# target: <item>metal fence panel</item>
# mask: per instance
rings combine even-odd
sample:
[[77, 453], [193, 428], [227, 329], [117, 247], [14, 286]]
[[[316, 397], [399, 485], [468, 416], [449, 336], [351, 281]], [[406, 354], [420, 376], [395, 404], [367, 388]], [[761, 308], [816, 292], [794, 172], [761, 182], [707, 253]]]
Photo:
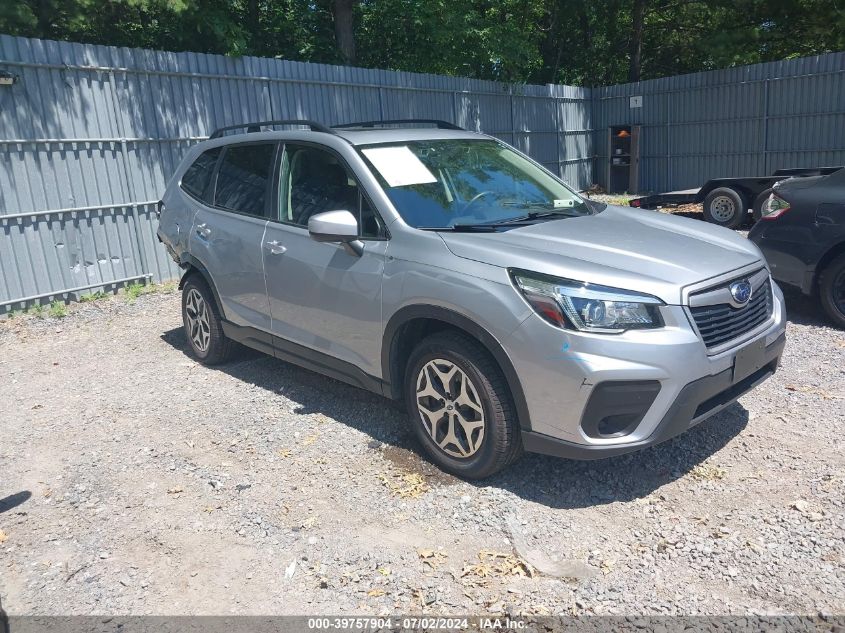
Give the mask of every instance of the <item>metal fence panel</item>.
[[166, 52], [37, 40], [0, 35], [0, 67], [20, 76], [17, 84], [0, 92], [0, 311], [41, 301], [69, 298], [87, 290], [147, 277], [158, 280], [173, 279], [179, 272], [155, 238], [154, 204], [187, 149], [219, 127], [251, 120], [308, 118], [329, 124], [386, 118], [438, 118], [491, 134], [517, 145], [580, 188], [592, 183], [590, 147], [581, 129], [577, 139], [560, 127], [563, 121], [578, 121], [579, 128], [589, 127], [590, 90], [560, 86], [512, 86], [489, 81], [312, 64], [262, 58]]
[[[512, 85], [464, 78], [314, 64], [262, 58], [179, 53], [55, 42], [0, 35], [0, 67], [20, 76], [16, 85], [0, 88], [0, 311], [55, 297], [71, 297], [83, 291], [148, 276], [156, 281], [174, 278], [178, 271], [155, 239], [155, 202], [187, 149], [220, 126], [262, 119], [308, 118], [331, 124], [387, 118], [439, 118], [497, 137], [521, 149], [578, 188], [605, 183], [608, 126], [629, 124], [641, 126], [640, 190], [665, 190], [696, 187], [709, 177], [764, 174], [780, 167], [845, 164], [845, 52], [594, 89], [554, 85]], [[630, 108], [631, 95], [642, 95], [642, 107]]]
[[[593, 89], [592, 124], [596, 149], [594, 171], [597, 183], [606, 187], [608, 127], [618, 125], [641, 125], [639, 191], [663, 191], [693, 188], [714, 177], [766, 175], [779, 168], [845, 165], [845, 52], [826, 55], [775, 62]], [[642, 96], [642, 107], [631, 107], [629, 99], [636, 95]]]

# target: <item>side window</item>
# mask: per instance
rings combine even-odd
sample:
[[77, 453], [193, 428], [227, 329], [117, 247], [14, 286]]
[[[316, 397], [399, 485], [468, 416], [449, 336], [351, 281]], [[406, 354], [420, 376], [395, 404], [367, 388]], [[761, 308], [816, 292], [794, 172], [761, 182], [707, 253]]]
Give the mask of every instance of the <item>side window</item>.
[[382, 221], [365, 196], [351, 172], [332, 153], [315, 148], [287, 144], [284, 163], [283, 185], [280, 197], [280, 220], [306, 228], [310, 216], [327, 211], [347, 209], [358, 218], [360, 236], [375, 238], [383, 234]]
[[363, 193], [359, 192], [359, 203], [358, 216], [360, 237], [369, 238], [385, 237], [382, 221], [380, 217]]
[[264, 217], [275, 147], [275, 143], [257, 143], [227, 146], [217, 176], [214, 200], [214, 204], [220, 208], [259, 217]]
[[182, 177], [181, 182], [181, 188], [194, 197], [206, 203], [211, 204], [210, 193], [208, 190], [215, 166], [222, 149], [220, 146], [203, 152], [191, 165], [186, 171]]

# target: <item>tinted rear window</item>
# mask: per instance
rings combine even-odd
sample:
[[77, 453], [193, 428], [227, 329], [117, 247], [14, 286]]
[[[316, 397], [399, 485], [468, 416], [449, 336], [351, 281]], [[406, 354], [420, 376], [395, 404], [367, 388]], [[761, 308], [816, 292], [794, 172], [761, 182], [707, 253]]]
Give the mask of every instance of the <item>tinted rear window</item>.
[[269, 143], [227, 146], [217, 177], [216, 185], [215, 205], [225, 209], [256, 216], [264, 216], [271, 164], [273, 159], [275, 144]]
[[209, 202], [204, 196], [206, 192], [212, 176], [215, 165], [222, 148], [217, 147], [203, 152], [186, 171], [182, 178], [181, 183], [182, 188], [187, 192], [198, 199]]

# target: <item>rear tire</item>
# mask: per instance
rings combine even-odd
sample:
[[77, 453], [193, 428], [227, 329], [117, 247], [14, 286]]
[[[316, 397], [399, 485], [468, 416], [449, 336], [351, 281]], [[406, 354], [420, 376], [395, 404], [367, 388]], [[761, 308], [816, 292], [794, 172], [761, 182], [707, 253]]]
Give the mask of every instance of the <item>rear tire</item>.
[[841, 254], [830, 262], [822, 271], [819, 278], [819, 296], [822, 307], [829, 318], [837, 327], [845, 329], [845, 254]]
[[755, 223], [760, 220], [762, 216], [762, 207], [773, 191], [772, 187], [763, 191], [756, 197], [752, 207], [752, 216]]
[[222, 327], [222, 319], [213, 294], [204, 279], [197, 274], [193, 274], [183, 283], [182, 298], [182, 307], [183, 323], [189, 347], [195, 358], [204, 365], [214, 365], [226, 361], [231, 355], [236, 344], [224, 334]]
[[744, 220], [747, 212], [747, 204], [743, 197], [736, 190], [726, 187], [719, 187], [710, 192], [706, 197], [703, 205], [704, 217], [706, 221], [731, 229], [740, 226]]
[[405, 372], [404, 396], [414, 433], [434, 463], [443, 470], [463, 478], [480, 479], [490, 476], [514, 462], [522, 453], [520, 430], [510, 391], [503, 374], [492, 356], [476, 341], [458, 332], [447, 331], [433, 334], [422, 341], [410, 355]]

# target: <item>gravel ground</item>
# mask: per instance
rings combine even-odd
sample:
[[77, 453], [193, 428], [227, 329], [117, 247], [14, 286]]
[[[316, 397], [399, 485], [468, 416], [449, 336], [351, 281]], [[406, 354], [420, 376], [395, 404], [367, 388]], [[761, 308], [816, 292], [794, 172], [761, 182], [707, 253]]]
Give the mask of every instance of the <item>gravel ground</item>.
[[200, 366], [187, 355], [176, 292], [145, 295], [130, 303], [121, 297], [73, 306], [63, 319], [20, 316], [0, 322], [0, 590], [3, 607], [11, 614], [278, 614], [309, 613], [714, 614], [845, 613], [845, 457], [845, 333], [825, 326], [810, 303], [790, 294], [789, 337], [781, 372], [739, 402], [676, 440], [636, 454], [588, 464], [529, 455], [505, 472], [483, 483], [466, 483], [440, 473], [419, 458], [401, 409], [383, 399], [248, 350], [216, 370]]

